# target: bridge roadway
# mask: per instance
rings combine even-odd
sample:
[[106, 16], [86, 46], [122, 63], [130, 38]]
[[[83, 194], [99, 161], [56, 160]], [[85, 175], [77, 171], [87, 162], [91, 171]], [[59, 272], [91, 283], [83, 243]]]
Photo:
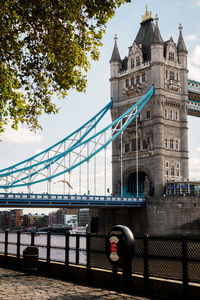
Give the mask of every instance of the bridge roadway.
[[48, 194], [16, 193], [0, 193], [0, 207], [19, 207], [23, 208], [32, 207], [52, 208], [69, 207], [75, 207], [79, 208], [80, 207], [84, 208], [105, 207], [145, 207], [145, 201], [144, 197], [124, 197], [104, 196], [78, 195]]

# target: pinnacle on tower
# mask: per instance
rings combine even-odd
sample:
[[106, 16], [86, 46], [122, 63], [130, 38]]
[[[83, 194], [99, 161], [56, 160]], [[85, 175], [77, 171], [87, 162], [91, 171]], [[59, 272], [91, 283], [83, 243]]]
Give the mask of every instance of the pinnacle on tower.
[[160, 33], [160, 32], [158, 25], [158, 21], [159, 19], [156, 13], [155, 22], [155, 28], [153, 34], [152, 43], [155, 44], [163, 44], [164, 42]]
[[188, 53], [187, 50], [182, 34], [182, 30], [183, 28], [181, 24], [180, 23], [179, 30], [179, 37], [177, 45], [177, 48], [178, 52], [183, 52]]
[[114, 38], [115, 42], [112, 55], [111, 58], [110, 63], [113, 62], [120, 62], [121, 64], [121, 60], [117, 44], [117, 39], [118, 39], [116, 35], [116, 33]]

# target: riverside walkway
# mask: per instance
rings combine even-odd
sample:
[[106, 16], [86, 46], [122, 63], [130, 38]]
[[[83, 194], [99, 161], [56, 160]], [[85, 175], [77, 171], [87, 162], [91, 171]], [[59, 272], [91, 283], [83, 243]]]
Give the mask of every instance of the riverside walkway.
[[120, 293], [114, 291], [97, 288], [89, 287], [82, 285], [55, 279], [43, 277], [28, 275], [24, 273], [6, 269], [0, 267], [0, 300], [41, 300], [45, 299], [58, 300], [85, 300], [83, 299], [92, 300], [148, 300], [151, 298], [145, 298], [137, 296]]

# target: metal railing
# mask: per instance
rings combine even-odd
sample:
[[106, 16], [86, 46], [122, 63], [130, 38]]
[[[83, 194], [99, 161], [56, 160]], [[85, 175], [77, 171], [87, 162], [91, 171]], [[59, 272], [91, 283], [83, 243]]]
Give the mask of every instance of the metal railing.
[[[200, 238], [182, 237], [158, 237], [145, 235], [135, 237], [135, 251], [131, 266], [132, 274], [143, 275], [147, 287], [150, 277], [155, 277], [159, 278], [179, 281], [183, 283], [183, 287], [187, 288], [189, 283], [196, 283], [200, 284]], [[67, 267], [71, 264], [85, 266], [89, 271], [92, 267], [113, 270], [105, 254], [105, 240], [106, 236], [102, 235], [84, 234], [71, 234], [67, 233], [63, 235], [55, 235], [48, 232], [44, 234], [32, 233], [27, 235], [27, 239], [24, 239], [24, 234], [20, 232], [14, 234], [7, 231], [0, 234], [0, 251], [4, 256], [5, 262], [9, 254], [15, 255], [19, 261], [26, 246], [36, 246], [39, 250], [39, 258], [45, 260], [48, 265], [53, 261], [63, 262]], [[59, 238], [60, 243], [57, 244]]]
[[21, 207], [28, 206], [26, 207], [36, 206], [49, 207], [54, 206], [58, 207], [61, 206], [90, 207], [107, 206], [105, 205], [117, 207], [118, 206], [141, 207], [145, 206], [145, 199], [141, 194], [137, 197], [132, 197], [124, 196], [126, 197], [114, 196], [110, 196], [88, 195], [79, 195], [49, 194], [43, 194], [21, 193], [0, 193], [0, 206], [4, 207], [12, 207], [13, 205]]

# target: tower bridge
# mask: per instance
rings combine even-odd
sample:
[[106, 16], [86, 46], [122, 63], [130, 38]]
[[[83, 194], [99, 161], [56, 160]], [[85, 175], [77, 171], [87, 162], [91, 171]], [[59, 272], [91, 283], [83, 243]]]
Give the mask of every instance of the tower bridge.
[[[5, 207], [71, 207], [91, 207], [91, 216], [99, 219], [99, 232], [104, 232], [114, 224], [121, 223], [129, 226], [139, 233], [156, 230], [160, 224], [166, 234], [166, 214], [170, 213], [174, 221], [169, 220], [171, 231], [178, 219], [175, 213], [177, 209], [176, 204], [170, 212], [169, 204], [171, 199], [164, 197], [166, 184], [188, 181], [189, 177], [188, 161], [188, 114], [200, 118], [200, 82], [188, 79], [187, 60], [187, 50], [182, 33], [183, 27], [179, 25], [179, 37], [176, 44], [171, 36], [168, 41], [163, 40], [158, 24], [158, 16], [154, 20], [148, 10], [143, 17], [136, 38], [128, 49], [128, 55], [121, 59], [118, 48], [116, 35], [110, 65], [111, 102], [98, 113], [74, 132], [52, 146], [38, 154], [4, 169], [0, 170], [0, 187], [2, 191], [0, 195], [0, 206]], [[104, 192], [99, 197], [96, 192], [96, 175], [97, 169], [96, 156], [103, 151], [106, 155], [106, 150], [109, 144], [112, 144], [112, 195], [106, 196], [106, 175], [104, 181]], [[192, 204], [195, 208], [194, 213], [189, 215], [183, 210], [184, 221], [192, 222], [200, 212], [200, 206], [195, 199]], [[76, 182], [79, 182], [79, 193], [72, 195], [71, 177], [73, 172], [79, 168]], [[57, 179], [63, 183], [63, 194], [52, 193], [51, 186]], [[42, 193], [38, 194], [31, 191], [32, 186], [47, 183], [47, 194]], [[111, 111], [112, 122], [102, 129], [97, 129], [104, 116]], [[89, 186], [92, 159], [94, 176], [92, 178], [93, 182], [94, 196], [90, 196], [91, 190]], [[189, 203], [173, 198], [175, 205], [178, 200], [182, 210]], [[16, 193], [14, 189], [28, 187], [28, 193]], [[86, 177], [86, 196], [82, 192], [82, 180]], [[155, 221], [154, 227], [149, 226], [151, 219]], [[104, 170], [106, 174], [106, 156], [105, 154]], [[86, 166], [86, 175], [83, 175], [83, 166]], [[188, 197], [185, 201], [191, 201]]]

